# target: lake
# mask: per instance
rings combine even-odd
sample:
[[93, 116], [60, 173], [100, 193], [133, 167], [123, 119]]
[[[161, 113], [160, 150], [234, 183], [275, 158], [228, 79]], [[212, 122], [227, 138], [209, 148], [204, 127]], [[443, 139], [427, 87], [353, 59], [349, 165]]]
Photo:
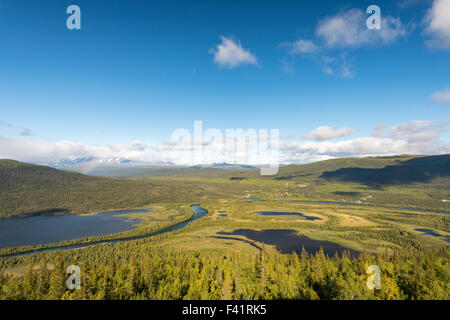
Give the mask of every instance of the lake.
[[445, 235], [439, 234], [430, 229], [421, 228], [417, 228], [413, 230], [420, 232], [425, 235], [430, 235], [436, 237], [442, 237], [446, 239], [445, 241], [449, 243], [450, 243], [450, 237]]
[[90, 215], [39, 216], [0, 219], [0, 248], [21, 246], [53, 243], [87, 237], [94, 236], [102, 236], [127, 231], [134, 229], [141, 219], [129, 219], [125, 217], [116, 217], [120, 214], [145, 213], [151, 211], [146, 209], [139, 209], [137, 210], [125, 210], [102, 212]]
[[257, 230], [247, 229], [238, 229], [230, 233], [224, 232], [216, 233], [221, 236], [234, 236], [238, 235], [243, 236], [249, 239], [271, 245], [275, 245], [278, 251], [285, 254], [294, 253], [300, 254], [303, 246], [308, 253], [315, 253], [319, 251], [322, 246], [324, 253], [330, 256], [334, 256], [336, 252], [341, 255], [344, 250], [349, 251], [354, 256], [360, 255], [358, 251], [352, 250], [344, 247], [336, 243], [311, 239], [304, 235], [299, 235], [296, 230], [286, 229], [282, 229], [278, 230], [274, 229]]
[[[134, 229], [141, 219], [130, 220], [125, 217], [116, 217], [113, 215], [131, 213], [140, 213], [151, 212], [143, 208], [141, 210], [123, 210], [98, 213], [94, 215], [84, 216], [73, 215], [61, 216], [39, 216], [20, 218], [0, 219], [0, 243], [7, 244], [5, 247], [12, 247], [25, 245], [33, 245], [53, 243], [92, 236], [105, 235], [126, 231]], [[106, 243], [114, 243], [140, 239], [175, 231], [183, 228], [191, 222], [206, 216], [209, 213], [199, 205], [192, 205], [194, 215], [188, 220], [157, 232], [144, 235], [115, 239], [100, 240], [87, 243], [72, 245], [64, 245], [48, 248], [32, 250], [15, 254], [7, 254], [4, 256], [15, 256], [46, 251], [65, 250], [80, 248], [88, 246]], [[75, 225], [70, 225], [70, 222], [76, 221]], [[39, 229], [39, 227], [43, 227], [45, 231]], [[88, 220], [80, 218], [92, 218]], [[35, 226], [34, 223], [38, 223], [38, 227]], [[30, 234], [22, 234], [27, 231]], [[93, 225], [85, 225], [88, 223]], [[48, 239], [55, 239], [51, 241]]]

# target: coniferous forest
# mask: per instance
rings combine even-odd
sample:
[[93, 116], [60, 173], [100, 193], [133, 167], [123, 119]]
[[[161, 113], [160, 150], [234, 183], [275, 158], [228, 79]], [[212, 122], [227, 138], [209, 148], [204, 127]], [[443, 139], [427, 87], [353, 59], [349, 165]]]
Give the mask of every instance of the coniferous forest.
[[[450, 273], [449, 254], [448, 250], [428, 251], [396, 251], [388, 255], [384, 255], [351, 257], [345, 251], [342, 256], [327, 257], [322, 251], [311, 254], [306, 253], [287, 255], [264, 248], [259, 252], [236, 251], [232, 252], [145, 250], [137, 248], [131, 251], [119, 252], [112, 250], [91, 250], [85, 253], [86, 261], [68, 261], [69, 255], [59, 252], [50, 257], [42, 256], [31, 261], [23, 275], [19, 277], [0, 273], [0, 299], [146, 299], [159, 300], [188, 299], [195, 300], [240, 299], [244, 300], [263, 299], [338, 299], [342, 300], [365, 299], [450, 299]], [[69, 263], [81, 264], [81, 289], [68, 290], [66, 285], [67, 277], [65, 266]], [[378, 265], [382, 271], [380, 289], [371, 290], [366, 287], [367, 278], [366, 268], [373, 264]], [[48, 262], [52, 263], [52, 271], [48, 270]]]

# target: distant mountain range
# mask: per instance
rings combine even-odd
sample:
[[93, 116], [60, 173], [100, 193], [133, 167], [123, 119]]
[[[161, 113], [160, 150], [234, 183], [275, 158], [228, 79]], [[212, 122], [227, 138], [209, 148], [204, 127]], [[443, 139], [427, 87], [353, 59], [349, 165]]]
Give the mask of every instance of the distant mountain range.
[[212, 163], [214, 164], [210, 164], [196, 165], [191, 167], [194, 168], [216, 168], [232, 170], [239, 170], [246, 169], [251, 170], [258, 169], [258, 167], [250, 165], [242, 164], [219, 163]]
[[81, 157], [79, 158], [67, 159], [63, 159], [50, 162], [40, 163], [36, 163], [39, 164], [49, 166], [58, 169], [77, 171], [83, 172], [87, 167], [172, 167], [177, 165], [171, 162], [158, 161], [152, 162], [141, 162], [119, 157], [106, 158], [86, 157]]
[[167, 161], [141, 162], [119, 157], [107, 158], [83, 157], [78, 158], [69, 159], [63, 159], [50, 162], [41, 162], [35, 164], [44, 165], [58, 169], [87, 173], [87, 171], [96, 175], [103, 175], [99, 172], [105, 172], [105, 169], [111, 170], [112, 169], [124, 171], [128, 168], [133, 169], [158, 169], [203, 168], [230, 170], [249, 170], [258, 169], [257, 167], [243, 164], [218, 163], [208, 164], [203, 164], [192, 166], [182, 166], [174, 164], [173, 162]]

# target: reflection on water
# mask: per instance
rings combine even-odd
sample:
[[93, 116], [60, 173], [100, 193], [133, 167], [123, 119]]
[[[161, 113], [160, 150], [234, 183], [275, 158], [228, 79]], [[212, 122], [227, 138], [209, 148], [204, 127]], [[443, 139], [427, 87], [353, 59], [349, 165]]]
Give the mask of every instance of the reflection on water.
[[356, 257], [360, 253], [354, 250], [348, 249], [336, 243], [325, 241], [314, 240], [302, 235], [298, 235], [297, 231], [288, 229], [275, 230], [273, 229], [267, 229], [259, 231], [250, 229], [239, 229], [232, 232], [233, 233], [222, 232], [216, 233], [221, 236], [228, 235], [240, 235], [252, 240], [265, 243], [271, 245], [275, 245], [278, 251], [282, 253], [301, 253], [302, 248], [303, 246], [308, 253], [315, 253], [319, 251], [322, 246], [324, 253], [332, 257], [337, 252], [340, 256], [344, 250], [349, 252]]
[[441, 237], [446, 239], [445, 241], [449, 243], [450, 243], [450, 237], [440, 234], [437, 233], [432, 230], [423, 228], [416, 228], [415, 231], [418, 231], [425, 235], [430, 235], [436, 237]]
[[127, 231], [134, 229], [141, 219], [129, 219], [126, 217], [118, 217], [119, 214], [144, 213], [151, 212], [146, 209], [139, 209], [137, 210], [125, 210], [102, 212], [90, 215], [39, 216], [0, 219], [0, 248], [30, 245], [45, 244], [58, 242], [93, 236], [100, 236]]
[[[10, 256], [17, 256], [36, 253], [41, 252], [61, 250], [67, 250], [85, 247], [95, 245], [107, 243], [114, 243], [133, 240], [141, 239], [163, 234], [166, 233], [175, 231], [183, 228], [191, 222], [201, 218], [207, 215], [208, 211], [204, 209], [199, 205], [194, 205], [190, 207], [194, 210], [194, 215], [186, 221], [177, 224], [171, 227], [164, 229], [160, 231], [144, 235], [127, 237], [118, 239], [112, 239], [93, 241], [87, 243], [72, 245], [63, 246], [58, 246], [50, 248], [37, 249], [19, 253], [12, 254], [8, 254], [4, 255], [5, 257]], [[123, 214], [126, 210], [118, 212]], [[129, 210], [135, 212], [137, 210]], [[117, 214], [117, 211], [112, 213]]]

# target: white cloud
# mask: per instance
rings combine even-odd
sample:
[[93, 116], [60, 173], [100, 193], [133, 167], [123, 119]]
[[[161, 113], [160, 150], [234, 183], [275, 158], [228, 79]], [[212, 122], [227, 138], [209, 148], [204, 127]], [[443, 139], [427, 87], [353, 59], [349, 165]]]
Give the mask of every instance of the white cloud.
[[280, 153], [282, 156], [282, 162], [308, 162], [340, 157], [356, 157], [379, 156], [387, 156], [403, 154], [446, 154], [450, 153], [450, 143], [441, 139], [443, 134], [447, 132], [450, 122], [418, 120], [412, 122], [395, 125], [390, 127], [380, 124], [374, 129], [372, 137], [361, 137], [339, 141], [322, 141], [312, 142], [290, 141], [286, 140], [280, 142]]
[[281, 62], [282, 65], [281, 68], [282, 71], [287, 74], [294, 74], [295, 70], [294, 72], [293, 64], [291, 62], [287, 61], [284, 59], [282, 59]]
[[51, 142], [36, 140], [29, 140], [8, 138], [0, 137], [0, 158], [8, 158], [23, 161], [35, 162], [44, 161], [51, 161], [59, 159], [75, 157], [96, 156], [102, 154], [106, 154], [107, 148], [91, 147], [69, 141]]
[[431, 36], [431, 39], [426, 41], [427, 45], [432, 48], [446, 49], [450, 49], [450, 0], [434, 0], [433, 4], [431, 8], [427, 13], [425, 20], [426, 25], [427, 23], [426, 33]]
[[334, 70], [330, 67], [328, 66], [324, 66], [323, 69], [323, 71], [325, 74], [332, 75], [334, 74]]
[[407, 141], [412, 144], [421, 143], [429, 143], [437, 139], [441, 134], [445, 132], [450, 123], [448, 122], [433, 121], [423, 120], [416, 120], [411, 122], [397, 125], [387, 128], [388, 136], [394, 139], [399, 139]]
[[[350, 9], [331, 16], [327, 17], [319, 21], [316, 27], [314, 39], [310, 40], [301, 38], [294, 42], [287, 42], [280, 44], [280, 47], [287, 48], [287, 52], [291, 55], [299, 55], [313, 59], [317, 63], [322, 64], [322, 70], [325, 74], [335, 76], [342, 78], [354, 78], [355, 72], [352, 67], [346, 63], [344, 51], [363, 47], [389, 44], [406, 35], [412, 27], [411, 25], [404, 25], [399, 18], [386, 15], [381, 15], [381, 30], [369, 30], [366, 25], [368, 15], [360, 9]], [[341, 51], [339, 53], [333, 52], [330, 57], [329, 52], [336, 49]]]
[[440, 104], [446, 104], [450, 105], [450, 90], [448, 89], [446, 89], [442, 91], [437, 91], [432, 94], [431, 97], [432, 100]]
[[407, 34], [407, 27], [403, 25], [400, 19], [389, 16], [381, 16], [381, 30], [369, 30], [366, 26], [367, 15], [361, 9], [350, 9], [350, 10], [342, 12], [333, 16], [327, 17], [319, 22], [316, 31], [316, 35], [324, 41], [327, 46], [335, 48], [357, 48], [366, 45], [387, 44]]
[[362, 137], [358, 138], [334, 142], [329, 141], [317, 142], [309, 142], [305, 143], [299, 142], [282, 142], [282, 150], [292, 155], [299, 154], [306, 154], [315, 156], [320, 155], [325, 155], [331, 157], [337, 157], [354, 156], [359, 157], [363, 156], [384, 155], [389, 155], [393, 154], [406, 153], [408, 149], [408, 143], [405, 141], [386, 138], [366, 137]]
[[320, 141], [333, 139], [342, 137], [347, 136], [354, 133], [353, 129], [349, 127], [342, 127], [338, 129], [335, 130], [328, 126], [320, 126], [303, 137], [306, 139], [315, 140], [316, 140]]
[[288, 50], [289, 54], [293, 55], [302, 54], [306, 54], [315, 53], [319, 51], [319, 47], [316, 45], [311, 41], [310, 40], [298, 39], [297, 41], [290, 43], [292, 42], [287, 42], [280, 45], [280, 46], [288, 48]]
[[450, 121], [440, 121], [418, 120], [405, 123], [388, 127], [383, 124], [380, 124], [376, 126], [372, 133], [374, 137], [382, 139], [389, 139], [395, 141], [402, 141], [406, 143], [405, 148], [401, 153], [418, 154], [435, 154], [450, 153], [450, 143], [441, 140], [441, 136], [446, 132], [447, 132], [450, 125]]
[[346, 63], [344, 59], [343, 65], [342, 63], [340, 77], [343, 78], [353, 78], [355, 74], [356, 73], [352, 70], [350, 68]]
[[[0, 158], [8, 158], [26, 162], [49, 163], [64, 159], [93, 158], [102, 160], [115, 159], [126, 159], [134, 161], [155, 163], [162, 162], [172, 162], [179, 165], [208, 164], [217, 162], [261, 164], [263, 158], [256, 156], [242, 154], [242, 146], [246, 152], [252, 152], [248, 147], [248, 142], [240, 141], [240, 147], [218, 143], [215, 139], [201, 143], [196, 142], [192, 144], [188, 142], [155, 144], [147, 141], [133, 141], [127, 145], [113, 144], [102, 146], [94, 146], [68, 141], [61, 141], [53, 142], [31, 139], [20, 139], [0, 137]], [[365, 136], [336, 141], [330, 139], [341, 137], [353, 133], [351, 129], [346, 127], [335, 129], [325, 126], [319, 127], [307, 135], [316, 141], [289, 140], [285, 139], [280, 141], [280, 163], [298, 163], [315, 161], [339, 157], [385, 156], [403, 154], [443, 154], [450, 153], [450, 143], [442, 139], [448, 131], [450, 122], [417, 120], [392, 126], [379, 125], [374, 129], [373, 136]], [[203, 150], [198, 152], [201, 145]]]
[[256, 57], [247, 50], [244, 49], [239, 41], [236, 42], [229, 38], [221, 36], [222, 43], [215, 48], [210, 51], [214, 56], [214, 61], [221, 67], [234, 68], [240, 65], [249, 64], [259, 66], [258, 62]]
[[356, 72], [354, 71], [352, 67], [347, 61], [346, 54], [342, 53], [337, 58], [333, 58], [326, 56], [322, 57], [322, 63], [323, 65], [322, 70], [325, 74], [334, 76], [342, 78], [353, 78]]
[[146, 161], [161, 160], [165, 159], [164, 151], [164, 147], [158, 146], [148, 142], [133, 142], [129, 145], [118, 145], [112, 144], [104, 146], [92, 146], [70, 141], [60, 141], [54, 142], [31, 139], [20, 139], [0, 137], [0, 158], [8, 158], [21, 161], [36, 162], [52, 162], [56, 160], [81, 158], [85, 157], [104, 158], [125, 158], [138, 161]]
[[[293, 43], [284, 43], [279, 46], [287, 48], [290, 55], [297, 55], [301, 53], [306, 56], [312, 59], [317, 63], [322, 65], [322, 70], [325, 74], [335, 76], [342, 78], [353, 78], [355, 73], [352, 69], [347, 63], [345, 54], [341, 54], [337, 57], [331, 57], [323, 53], [321, 49], [316, 46], [311, 42], [314, 47], [310, 47], [310, 44], [306, 44], [302, 42], [301, 49], [295, 44], [299, 42], [299, 41], [304, 41], [303, 39]], [[282, 71], [286, 73], [294, 73], [294, 69], [291, 63], [288, 67], [286, 64], [286, 60], [282, 60], [283, 68], [282, 66]]]
[[372, 132], [372, 136], [377, 137], [381, 137], [385, 133], [386, 127], [383, 123], [380, 123], [374, 128]]

